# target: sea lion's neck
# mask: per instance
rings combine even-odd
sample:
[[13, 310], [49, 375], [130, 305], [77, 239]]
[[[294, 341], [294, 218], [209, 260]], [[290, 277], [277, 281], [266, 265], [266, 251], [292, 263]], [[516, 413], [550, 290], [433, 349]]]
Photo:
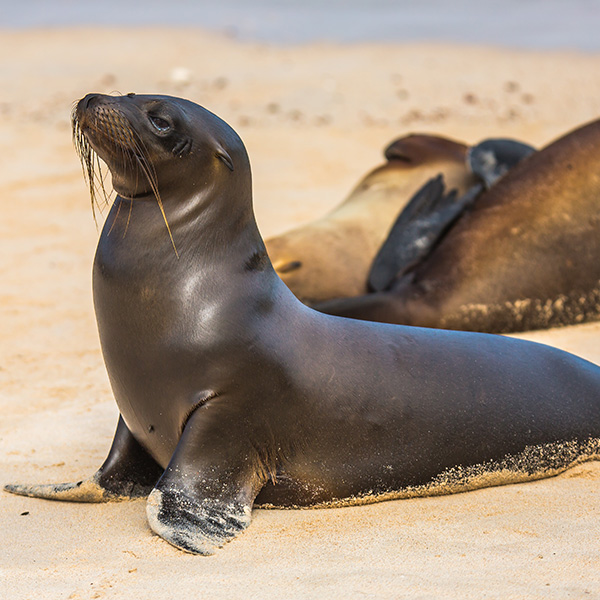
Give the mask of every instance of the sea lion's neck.
[[[212, 214], [198, 215], [198, 224], [177, 214], [169, 221], [177, 251], [176, 255], [158, 206], [117, 198], [106, 221], [96, 252], [93, 274], [94, 298], [99, 325], [107, 332], [116, 322], [117, 329], [123, 323], [136, 321], [142, 314], [155, 316], [150, 320], [156, 325], [161, 324], [168, 330], [173, 324], [163, 316], [167, 313], [174, 320], [195, 328], [202, 322], [197, 338], [198, 344], [211, 344], [213, 332], [221, 327], [223, 321], [231, 324], [249, 311], [264, 311], [277, 304], [279, 311], [299, 303], [276, 274], [269, 260], [252, 212], [234, 215], [229, 219], [222, 214], [215, 223]], [[191, 305], [204, 310], [188, 311]]]
[[182, 202], [163, 201], [162, 206], [153, 198], [136, 199], [132, 200], [117, 196], [105, 223], [99, 243], [99, 250], [121, 261], [124, 266], [141, 253], [153, 255], [153, 260], [148, 263], [149, 268], [157, 269], [163, 263], [167, 268], [175, 260], [193, 262], [199, 266], [213, 264], [221, 266], [225, 262], [231, 262], [231, 257], [237, 257], [241, 260], [254, 254], [264, 252], [264, 245], [256, 224], [251, 206], [244, 202], [231, 203], [229, 207], [220, 206], [216, 203], [198, 201]]

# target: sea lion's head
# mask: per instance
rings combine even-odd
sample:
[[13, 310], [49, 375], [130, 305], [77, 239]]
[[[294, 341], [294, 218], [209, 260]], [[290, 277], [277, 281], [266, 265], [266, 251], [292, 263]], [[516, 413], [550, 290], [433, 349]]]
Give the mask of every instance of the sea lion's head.
[[232, 128], [214, 114], [188, 100], [168, 96], [150, 95], [138, 95], [131, 93], [124, 96], [110, 96], [99, 94], [88, 94], [78, 102], [73, 112], [73, 133], [77, 150], [92, 181], [94, 176], [93, 151], [107, 164], [111, 173], [113, 187], [118, 194], [126, 198], [137, 198], [156, 193], [156, 187], [164, 193], [173, 187], [190, 191], [203, 187], [211, 173], [221, 169], [232, 171], [238, 168], [248, 169], [248, 159], [242, 142]]
[[138, 95], [132, 93], [122, 96], [88, 94], [75, 105], [72, 118], [74, 142], [82, 163], [94, 205], [98, 186], [107, 197], [98, 158], [105, 162], [111, 173], [113, 190], [122, 198], [139, 201], [150, 199], [157, 202], [168, 227], [164, 204], [188, 210], [190, 203], [200, 203], [217, 186], [232, 188], [225, 196], [239, 202], [250, 200], [249, 194], [242, 191], [250, 189], [249, 161], [242, 141], [230, 126], [211, 112], [188, 100], [168, 96], [152, 95]]

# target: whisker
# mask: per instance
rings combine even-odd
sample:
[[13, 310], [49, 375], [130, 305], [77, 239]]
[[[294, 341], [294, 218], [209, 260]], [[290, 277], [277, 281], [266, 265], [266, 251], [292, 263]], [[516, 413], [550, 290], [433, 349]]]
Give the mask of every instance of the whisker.
[[177, 257], [179, 259], [179, 254], [176, 246], [166, 214], [164, 208], [163, 204], [157, 185], [156, 179], [151, 176], [143, 162], [139, 160], [139, 163], [148, 178], [150, 184], [160, 210], [164, 221], [174, 250]]
[[115, 215], [112, 223], [106, 236], [110, 235], [117, 221], [123, 202], [120, 202], [117, 208], [117, 211]]
[[133, 206], [133, 200], [129, 200], [129, 210], [126, 223], [125, 229], [123, 235], [124, 239], [126, 235], [128, 230], [131, 218]]
[[[135, 177], [135, 190], [139, 189], [141, 174], [145, 177], [155, 197], [176, 256], [180, 258], [159, 191], [156, 169], [149, 157], [149, 151], [143, 140], [131, 126], [125, 116], [116, 109], [101, 107], [96, 112], [95, 119], [86, 125], [88, 129], [112, 139], [121, 154], [123, 166]], [[110, 206], [112, 193], [107, 193], [102, 161], [91, 145], [77, 118], [75, 106], [72, 113], [72, 132], [75, 149], [82, 165], [83, 174], [89, 190], [93, 216], [98, 227], [96, 209], [104, 215], [103, 207]], [[131, 200], [124, 233], [125, 237], [130, 224], [134, 200]], [[109, 229], [108, 234], [113, 230], [121, 208], [120, 203], [115, 218]], [[104, 205], [99, 202], [99, 195], [103, 197]]]
[[154, 166], [146, 157], [147, 149], [142, 139], [138, 135], [134, 135], [134, 142], [138, 150], [135, 156], [138, 161], [149, 182], [156, 199], [164, 221], [174, 250], [178, 259], [179, 255], [166, 214], [162, 200], [159, 192], [157, 175]]

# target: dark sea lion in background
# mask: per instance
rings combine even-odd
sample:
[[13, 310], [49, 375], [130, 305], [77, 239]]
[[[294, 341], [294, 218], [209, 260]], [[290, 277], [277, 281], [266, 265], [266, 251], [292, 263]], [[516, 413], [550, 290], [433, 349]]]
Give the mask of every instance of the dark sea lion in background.
[[393, 225], [387, 238], [375, 257], [367, 278], [367, 287], [370, 292], [380, 292], [392, 287], [393, 281], [416, 267], [428, 256], [439, 241], [468, 208], [472, 206], [486, 189], [490, 189], [495, 183], [520, 161], [535, 152], [534, 148], [521, 142], [509, 139], [488, 139], [468, 149], [466, 160], [469, 170], [479, 179], [462, 196], [458, 196], [455, 188], [448, 192], [442, 174], [430, 180], [415, 194], [403, 209]]
[[[338, 297], [356, 296], [367, 292], [367, 277], [373, 260], [389, 232], [394, 220], [410, 199], [429, 178], [442, 175], [448, 193], [443, 197], [433, 198], [434, 204], [428, 207], [427, 219], [420, 218], [419, 230], [434, 241], [485, 187], [489, 187], [503, 174], [525, 156], [534, 151], [531, 146], [509, 139], [490, 139], [473, 147], [436, 135], [413, 134], [395, 140], [383, 151], [388, 162], [366, 175], [343, 202], [323, 217], [265, 241], [268, 253], [278, 274], [298, 298], [309, 305]], [[423, 238], [413, 238], [408, 241], [413, 247], [423, 244]]]
[[79, 151], [93, 181], [94, 149], [109, 166], [117, 194], [98, 243], [93, 272], [94, 301], [104, 359], [121, 416], [108, 458], [91, 480], [71, 484], [6, 486], [9, 491], [41, 498], [97, 501], [149, 494], [146, 511], [151, 528], [170, 543], [191, 553], [209, 554], [249, 526], [253, 505], [296, 506], [367, 502], [398, 497], [446, 493], [552, 475], [580, 461], [600, 456], [600, 367], [548, 346], [496, 336], [364, 322], [321, 314], [303, 305], [277, 276], [268, 258], [253, 215], [249, 158], [240, 139], [224, 121], [189, 101], [163, 96], [131, 96], [88, 95], [78, 103], [74, 119]]
[[600, 319], [600, 121], [595, 121], [568, 134], [521, 161], [473, 203], [445, 234], [440, 236], [418, 260], [408, 261], [400, 250], [405, 246], [402, 228], [395, 227], [374, 262], [369, 278], [374, 293], [354, 298], [342, 298], [314, 306], [325, 313], [367, 320], [430, 327], [504, 333], [580, 323]]
[[317, 302], [344, 296], [355, 296], [367, 292], [366, 282], [370, 266], [378, 250], [384, 241], [395, 219], [404, 205], [427, 180], [442, 173], [449, 189], [455, 189], [460, 196], [477, 181], [466, 165], [468, 147], [462, 143], [438, 136], [414, 134], [394, 140], [384, 151], [387, 162], [366, 175], [343, 202], [323, 217], [265, 241], [268, 253], [276, 271], [298, 298], [307, 303]]

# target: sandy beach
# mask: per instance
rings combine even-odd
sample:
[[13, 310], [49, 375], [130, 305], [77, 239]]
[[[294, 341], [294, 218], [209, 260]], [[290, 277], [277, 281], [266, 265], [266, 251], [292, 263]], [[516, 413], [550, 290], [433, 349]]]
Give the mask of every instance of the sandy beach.
[[[98, 236], [80, 166], [71, 141], [70, 114], [74, 101], [89, 92], [160, 93], [186, 97], [210, 109], [231, 124], [245, 141], [253, 168], [255, 208], [260, 230], [266, 237], [317, 217], [341, 201], [363, 174], [382, 161], [382, 150], [392, 139], [409, 133], [434, 132], [472, 143], [491, 136], [511, 136], [542, 146], [573, 127], [600, 116], [600, 53], [515, 51], [488, 47], [426, 44], [315, 44], [282, 47], [246, 42], [193, 29], [78, 29], [0, 33], [0, 324], [0, 483], [76, 481], [91, 475], [104, 460], [118, 416], [100, 353], [91, 296], [91, 265]], [[552, 479], [443, 497], [393, 501], [367, 506], [322, 510], [255, 510], [251, 528], [211, 558], [179, 552], [149, 530], [143, 501], [93, 505], [57, 503], [14, 496], [0, 491], [0, 598], [69, 600], [128, 598], [312, 598], [509, 599], [600, 598], [600, 462], [588, 462]], [[600, 364], [600, 323], [520, 335], [570, 351]]]

